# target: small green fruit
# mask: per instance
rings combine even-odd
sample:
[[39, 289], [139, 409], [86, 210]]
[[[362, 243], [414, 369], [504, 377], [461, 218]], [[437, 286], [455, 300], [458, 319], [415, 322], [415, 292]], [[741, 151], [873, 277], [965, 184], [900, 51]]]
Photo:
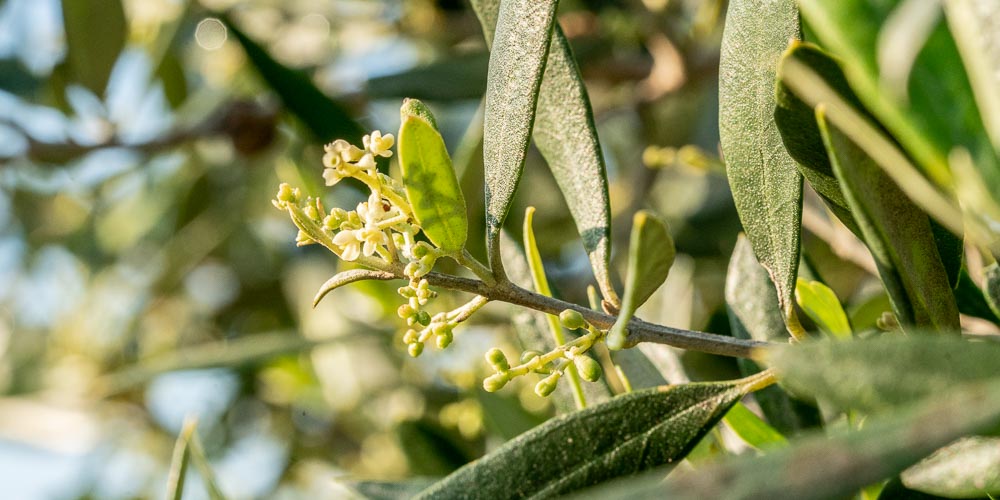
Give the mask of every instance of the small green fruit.
[[541, 397], [548, 397], [555, 389], [561, 376], [561, 372], [555, 372], [544, 378], [537, 383], [534, 390], [537, 395]]
[[585, 355], [581, 355], [574, 358], [574, 362], [582, 378], [590, 382], [595, 382], [600, 379], [602, 373], [602, 369], [599, 363], [591, 357]]
[[586, 324], [586, 322], [581, 314], [577, 311], [570, 309], [566, 309], [561, 312], [559, 316], [560, 322], [565, 328], [573, 330], [583, 328]]
[[491, 348], [486, 354], [485, 359], [499, 372], [506, 372], [510, 367], [507, 358], [501, 350], [497, 348]]

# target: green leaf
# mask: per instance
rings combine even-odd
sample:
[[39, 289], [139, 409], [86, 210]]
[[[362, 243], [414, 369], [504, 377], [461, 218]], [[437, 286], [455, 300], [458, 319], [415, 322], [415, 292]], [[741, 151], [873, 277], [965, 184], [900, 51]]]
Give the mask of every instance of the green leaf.
[[[757, 262], [746, 236], [740, 235], [731, 256], [725, 286], [725, 298], [731, 329], [735, 337], [764, 341], [787, 342], [788, 338], [774, 286], [765, 269]], [[814, 405], [793, 398], [781, 388], [775, 385], [761, 390], [754, 394], [767, 420], [780, 431], [789, 435], [807, 428], [819, 426], [823, 420]], [[751, 360], [739, 359], [737, 363], [744, 376], [760, 372], [759, 366]]]
[[995, 150], [1000, 154], [1000, 28], [1000, 11], [994, 3], [978, 0], [953, 0], [943, 3], [947, 19], [968, 75], [984, 125], [989, 134]]
[[368, 280], [388, 280], [397, 279], [397, 277], [391, 273], [380, 271], [365, 269], [353, 269], [345, 271], [339, 272], [328, 280], [321, 286], [313, 300], [313, 308], [330, 292], [342, 286], [359, 281]]
[[724, 417], [725, 423], [742, 439], [748, 444], [759, 450], [772, 448], [787, 445], [787, 439], [780, 433], [741, 403], [737, 403]]
[[619, 350], [625, 347], [627, 336], [627, 326], [635, 312], [665, 281], [673, 263], [676, 252], [673, 241], [665, 222], [649, 211], [642, 210], [634, 215], [630, 240], [628, 272], [622, 306], [616, 321], [608, 333], [607, 344], [610, 349]]
[[366, 93], [368, 97], [381, 99], [392, 98], [413, 98], [431, 101], [450, 101], [466, 99], [480, 99], [485, 92], [489, 55], [485, 50], [467, 53], [447, 54], [434, 62], [393, 74], [369, 79], [366, 84]]
[[994, 437], [975, 436], [960, 440], [937, 451], [932, 455], [906, 470], [901, 475], [902, 482], [906, 487], [923, 492], [951, 498], [966, 498], [983, 497], [1000, 493], [1000, 438]]
[[502, 264], [499, 253], [499, 235], [521, 176], [535, 118], [535, 109], [551, 38], [558, 0], [503, 0], [500, 5], [496, 25], [496, 33], [490, 57], [485, 101], [484, 134], [484, 160], [486, 175], [486, 204], [487, 244], [490, 264], [496, 274], [502, 274]]
[[695, 445], [750, 388], [756, 379], [742, 379], [733, 382], [695, 383], [636, 391], [574, 413], [557, 417], [509, 442], [480, 459], [463, 467], [422, 493], [418, 498], [457, 498], [473, 494], [480, 498], [547, 498], [557, 496], [621, 476], [676, 462], [683, 458]]
[[355, 144], [360, 143], [365, 131], [350, 115], [347, 109], [340, 103], [329, 97], [316, 87], [306, 74], [289, 68], [277, 61], [262, 47], [237, 28], [230, 20], [223, 19], [229, 29], [243, 48], [249, 61], [267, 84], [278, 96], [286, 108], [305, 125], [316, 141], [324, 143], [340, 138]]
[[798, 39], [800, 35], [798, 12], [794, 0], [735, 0], [730, 2], [724, 31], [720, 64], [720, 137], [730, 185], [741, 222], [759, 261], [768, 271], [777, 291], [779, 303], [791, 332], [799, 330], [794, 314], [793, 296], [799, 260], [802, 200], [802, 177], [785, 148], [775, 122], [776, 98], [774, 88], [778, 59], [787, 46], [790, 39]]
[[868, 247], [871, 251], [898, 318], [902, 323], [931, 327], [944, 331], [959, 331], [958, 312], [947, 272], [942, 261], [928, 216], [912, 203], [893, 181], [862, 151], [838, 129], [827, 122], [824, 107], [817, 109], [817, 119], [827, 147], [832, 165]]
[[403, 183], [415, 217], [428, 239], [441, 249], [456, 254], [463, 250], [468, 234], [468, 223], [465, 201], [443, 139], [437, 129], [432, 115], [425, 105], [414, 99], [406, 99], [401, 109], [401, 125], [399, 130], [397, 151], [403, 178]]
[[170, 500], [181, 500], [183, 497], [184, 485], [187, 473], [188, 465], [190, 461], [189, 444], [196, 427], [196, 421], [192, 419], [185, 421], [184, 426], [175, 442], [170, 466], [167, 478], [167, 491], [166, 498]]
[[418, 477], [399, 481], [374, 481], [370, 480], [362, 481], [344, 481], [342, 484], [362, 496], [362, 498], [370, 500], [399, 500], [411, 498], [438, 480], [436, 478], [424, 477]]
[[956, 338], [933, 335], [900, 335], [886, 334], [873, 339], [844, 342], [809, 342], [798, 345], [769, 348], [762, 354], [762, 361], [776, 371], [782, 386], [794, 392], [821, 398], [842, 409], [882, 410], [928, 396], [944, 394], [960, 383], [1000, 377], [1000, 344], [988, 342], [973, 342]]
[[673, 500], [747, 498], [783, 498], [800, 500], [846, 498], [861, 488], [896, 474], [941, 447], [963, 436], [994, 429], [1000, 419], [1000, 383], [995, 380], [990, 383], [959, 387], [901, 410], [893, 415], [867, 421], [863, 429], [830, 437], [820, 434], [797, 441], [791, 446], [773, 451], [761, 457], [740, 457], [691, 471], [678, 472], [663, 482], [662, 474], [648, 474], [644, 477], [588, 491], [584, 498], [668, 499]]
[[[1000, 325], [1000, 319], [997, 315], [981, 289], [973, 282], [966, 269], [962, 267], [954, 292], [960, 313], [986, 320]], [[1000, 280], [1000, 275], [995, 271], [991, 272], [992, 266], [988, 266], [984, 272], [987, 286], [991, 281], [990, 277], [992, 274], [992, 281]]]
[[987, 267], [984, 272], [985, 284], [985, 297], [991, 309], [996, 315], [1000, 316], [1000, 267], [996, 262]]
[[67, 51], [66, 60], [74, 80], [86, 87], [99, 97], [103, 95], [113, 68], [125, 44], [127, 33], [127, 23], [121, 0], [62, 0], [63, 21]]
[[932, 3], [923, 3], [932, 10], [912, 9], [921, 2], [850, 0], [798, 0], [803, 16], [814, 30], [823, 46], [843, 59], [845, 72], [852, 87], [860, 98], [938, 184], [948, 187], [951, 177], [946, 159], [954, 147], [963, 147], [971, 153], [982, 176], [994, 192], [1000, 191], [1000, 167], [982, 122], [962, 60], [948, 27], [937, 15], [940, 7]]
[[[610, 207], [606, 169], [586, 88], [569, 44], [559, 25], [556, 22], [538, 98], [534, 141], [547, 162], [566, 200], [590, 259], [598, 285], [605, 299], [617, 306], [619, 301], [611, 282], [609, 270], [610, 254]], [[471, 0], [472, 5], [480, 20], [488, 44], [492, 44], [500, 4], [500, 0]]]
[[829, 335], [838, 339], [850, 339], [852, 335], [852, 328], [839, 300], [831, 289], [818, 281], [808, 281], [799, 277], [796, 288], [796, 299], [799, 305], [816, 324]]

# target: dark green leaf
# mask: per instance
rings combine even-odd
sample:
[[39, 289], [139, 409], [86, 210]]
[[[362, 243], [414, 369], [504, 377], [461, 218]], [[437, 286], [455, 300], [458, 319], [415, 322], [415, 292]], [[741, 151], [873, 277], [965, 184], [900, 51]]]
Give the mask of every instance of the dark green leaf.
[[745, 392], [752, 379], [723, 383], [697, 383], [644, 390], [617, 397], [605, 403], [555, 418], [507, 443], [495, 451], [462, 468], [422, 493], [419, 498], [550, 498], [614, 478], [675, 462], [683, 458]]
[[1000, 267], [996, 262], [987, 267], [984, 272], [985, 284], [985, 297], [991, 309], [996, 315], [1000, 316]]
[[366, 499], [371, 500], [404, 500], [409, 499], [438, 480], [434, 478], [422, 477], [398, 481], [344, 481], [345, 486], [356, 492]]
[[391, 273], [366, 269], [353, 269], [338, 273], [325, 282], [320, 288], [314, 298], [313, 303], [314, 307], [330, 292], [342, 286], [359, 281], [368, 280], [385, 280], [398, 279]]
[[983, 497], [1000, 493], [1000, 438], [976, 436], [963, 439], [939, 450], [932, 455], [906, 470], [901, 475], [902, 483], [909, 488], [919, 491], [952, 498], [964, 498]]
[[777, 289], [779, 303], [791, 329], [797, 329], [793, 296], [799, 260], [802, 199], [802, 177], [783, 144], [774, 119], [776, 104], [774, 87], [778, 59], [791, 40], [800, 38], [798, 11], [793, 0], [735, 0], [730, 2], [723, 39], [720, 66], [720, 137], [733, 196], [741, 221], [759, 262], [767, 269]]
[[399, 130], [397, 151], [405, 189], [416, 219], [425, 235], [439, 248], [456, 254], [462, 251], [468, 235], [468, 223], [465, 201], [443, 139], [437, 130], [430, 111], [419, 100], [407, 99], [401, 109], [401, 125]]
[[125, 15], [121, 0], [62, 0], [63, 22], [66, 38], [67, 54], [66, 58], [74, 81], [78, 82], [99, 96], [103, 95], [113, 68], [125, 44], [127, 33], [127, 27]]
[[1000, 28], [1000, 11], [995, 4], [987, 0], [956, 0], [943, 3], [949, 25], [953, 34], [973, 89], [979, 110], [996, 151], [1000, 154]]
[[[1000, 320], [981, 289], [973, 282], [966, 269], [962, 268], [954, 292], [959, 311], [963, 314], [987, 320], [1000, 325]], [[1000, 280], [1000, 276], [996, 276], [996, 271], [990, 272], [993, 267], [987, 267], [985, 274], [987, 287], [990, 283], [990, 275], [994, 275], [992, 281], [996, 282]]]
[[827, 122], [823, 108], [817, 108], [817, 118], [836, 175], [866, 242], [873, 255], [897, 316], [902, 323], [932, 327], [944, 331], [959, 331], [958, 312], [947, 272], [941, 259], [928, 216], [912, 203], [893, 181], [862, 151], [842, 133]]
[[503, 0], [500, 5], [496, 23], [497, 29], [490, 57], [485, 104], [484, 131], [484, 159], [486, 174], [486, 218], [489, 261], [495, 272], [500, 272], [502, 268], [499, 252], [499, 235], [521, 176], [535, 118], [535, 110], [554, 23], [557, 0]]
[[890, 480], [882, 489], [876, 500], [942, 500], [944, 497], [928, 494], [910, 489], [904, 486], [898, 476]]
[[[899, 0], [872, 2], [868, 0], [799, 0], [802, 13], [824, 46], [843, 59], [846, 75], [857, 95], [924, 168], [928, 175], [940, 184], [949, 185], [950, 179], [947, 157], [953, 148], [961, 146], [971, 153], [982, 177], [994, 192], [1000, 191], [1000, 167], [982, 123], [963, 63], [947, 25], [938, 18], [923, 31], [915, 25], [921, 23], [900, 8], [904, 3]], [[941, 9], [937, 5], [927, 4], [931, 9]], [[894, 16], [893, 23], [886, 24]]]
[[741, 403], [736, 403], [723, 419], [735, 433], [748, 444], [760, 450], [787, 445], [787, 439], [780, 433]]
[[959, 383], [1000, 377], [1000, 344], [989, 342], [973, 342], [951, 337], [924, 335], [910, 335], [886, 334], [875, 339], [844, 342], [809, 342], [798, 345], [769, 348], [763, 355], [764, 362], [778, 373], [781, 384], [792, 391], [824, 399], [842, 409], [881, 410], [927, 396], [945, 393]]
[[447, 101], [463, 99], [477, 99], [483, 96], [486, 86], [486, 77], [488, 66], [489, 54], [485, 52], [473, 52], [447, 55], [437, 61], [398, 73], [369, 79], [366, 85], [366, 93], [371, 98], [414, 98], [432, 101]]
[[636, 213], [633, 218], [633, 225], [630, 239], [628, 273], [622, 305], [618, 318], [608, 333], [607, 344], [611, 350], [620, 350], [625, 346], [627, 334], [627, 326], [635, 312], [662, 284], [667, 278], [676, 253], [673, 241], [665, 222], [650, 212], [644, 210]]
[[896, 474], [941, 447], [960, 437], [993, 429], [1000, 418], [1000, 384], [994, 382], [960, 387], [901, 410], [893, 415], [867, 421], [863, 429], [831, 437], [816, 435], [760, 457], [742, 457], [692, 471], [681, 472], [663, 481], [661, 473], [588, 491], [585, 498], [612, 498], [685, 500], [690, 499], [790, 499], [801, 500], [846, 498], [861, 488]]
[[[740, 235], [731, 257], [726, 279], [725, 296], [731, 329], [735, 337], [765, 341], [786, 342], [788, 338], [784, 325], [774, 286], [764, 268], [758, 263], [746, 238]], [[822, 422], [819, 412], [814, 405], [792, 398], [779, 386], [770, 386], [754, 394], [767, 420], [780, 431], [786, 434], [792, 434], [807, 428], [819, 426]], [[751, 375], [761, 370], [753, 360], [739, 359], [738, 364], [743, 375]]]
[[248, 59], [266, 83], [278, 96], [286, 108], [303, 123], [317, 141], [324, 143], [337, 139], [343, 139], [355, 144], [359, 144], [364, 134], [363, 128], [352, 119], [347, 109], [340, 103], [329, 97], [316, 87], [307, 75], [287, 67], [277, 61], [262, 47], [227, 20], [227, 28], [231, 31], [246, 53]]

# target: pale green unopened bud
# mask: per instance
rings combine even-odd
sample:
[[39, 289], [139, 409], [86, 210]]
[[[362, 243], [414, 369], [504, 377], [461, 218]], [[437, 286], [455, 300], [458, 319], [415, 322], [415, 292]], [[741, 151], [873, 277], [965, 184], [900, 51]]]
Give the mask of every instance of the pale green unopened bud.
[[586, 324], [586, 322], [581, 314], [577, 311], [570, 309], [566, 309], [561, 312], [559, 316], [560, 322], [565, 328], [573, 330], [583, 328]]
[[297, 201], [297, 193], [288, 183], [283, 183], [279, 185], [279, 190], [276, 196], [277, 200], [284, 202], [293, 203]]
[[499, 390], [504, 387], [509, 380], [508, 376], [502, 373], [498, 373], [484, 379], [483, 384], [484, 389], [488, 392], [495, 392]]
[[411, 344], [417, 342], [419, 335], [417, 331], [413, 329], [409, 329], [403, 336], [403, 342], [407, 344]]
[[486, 360], [499, 372], [504, 372], [510, 369], [507, 358], [501, 350], [497, 348], [492, 348], [485, 355]]
[[453, 339], [453, 333], [449, 330], [444, 330], [439, 334], [435, 329], [436, 337], [436, 342], [437, 346], [441, 349], [445, 349], [452, 343]]
[[541, 397], [548, 397], [555, 389], [561, 376], [561, 372], [555, 372], [539, 381], [534, 388], [536, 394]]
[[582, 378], [590, 382], [594, 382], [600, 379], [602, 373], [602, 369], [599, 363], [591, 357], [584, 355], [575, 357], [574, 362]]
[[533, 350], [527, 350], [522, 353], [520, 357], [520, 364], [526, 364], [532, 361], [532, 358], [539, 357], [543, 354], [541, 352]]
[[418, 357], [422, 353], [424, 346], [423, 342], [416, 342], [408, 345], [408, 352], [411, 357]]
[[400, 296], [408, 299], [416, 296], [416, 292], [412, 288], [408, 286], [397, 288], [397, 292]]
[[408, 319], [413, 316], [417, 312], [408, 304], [402, 304], [397, 310], [397, 314], [400, 318], [404, 319]]

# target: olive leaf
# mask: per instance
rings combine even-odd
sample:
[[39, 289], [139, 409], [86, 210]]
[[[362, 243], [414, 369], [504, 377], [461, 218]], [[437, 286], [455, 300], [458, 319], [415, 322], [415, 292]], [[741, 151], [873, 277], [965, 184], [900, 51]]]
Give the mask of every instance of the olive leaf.
[[977, 498], [1000, 493], [1000, 438], [995, 437], [975, 436], [962, 439], [939, 450], [932, 455], [906, 470], [900, 475], [902, 482], [908, 488], [931, 494], [952, 498]]
[[[842, 59], [847, 77], [857, 95], [924, 169], [928, 176], [940, 185], [949, 185], [951, 178], [947, 157], [954, 148], [961, 147], [972, 153], [975, 166], [992, 192], [1000, 192], [1000, 166], [983, 124], [963, 62], [947, 24], [938, 18], [918, 29], [919, 20], [905, 18], [910, 13], [899, 10], [905, 3], [900, 0], [873, 2], [866, 0], [799, 0], [803, 17], [814, 30], [821, 44]], [[894, 16], [895, 32], [881, 28]], [[939, 9], [936, 5], [928, 4], [928, 8]]]
[[[548, 164], [567, 203], [591, 262], [598, 285], [605, 299], [617, 306], [619, 301], [611, 282], [609, 269], [611, 216], [606, 169], [586, 88], [568, 42], [557, 22], [554, 27], [548, 57], [539, 91], [533, 137], [538, 148]], [[472, 5], [479, 18], [488, 43], [492, 44], [500, 4], [500, 0], [472, 0]]]
[[508, 212], [522, 172], [535, 118], [535, 110], [553, 29], [557, 0], [503, 0], [500, 4], [496, 25], [496, 32], [490, 56], [485, 100], [484, 133], [484, 157], [486, 184], [486, 209], [487, 247], [490, 264], [495, 274], [502, 274], [502, 262], [499, 253], [500, 230]]
[[984, 272], [985, 282], [985, 297], [992, 311], [998, 316], [1000, 316], [1000, 267], [996, 262], [987, 267]]
[[665, 222], [650, 212], [643, 210], [634, 214], [629, 250], [628, 272], [622, 306], [617, 319], [608, 333], [607, 344], [610, 349], [617, 350], [624, 348], [627, 338], [627, 326], [635, 312], [663, 283], [668, 275], [676, 253], [673, 240]]
[[924, 397], [943, 394], [960, 384], [1000, 377], [1000, 345], [988, 342], [976, 342], [936, 335], [885, 335], [869, 340], [809, 342], [794, 346], [775, 346], [760, 353], [761, 361], [776, 371], [783, 386], [789, 390], [823, 399], [842, 409], [883, 410]]
[[800, 500], [846, 498], [861, 488], [896, 474], [943, 446], [961, 437], [994, 429], [1000, 417], [1000, 381], [993, 381], [959, 386], [880, 418], [869, 418], [861, 430], [841, 433], [832, 438], [822, 433], [798, 440], [790, 446], [772, 451], [761, 457], [739, 457], [690, 471], [679, 471], [664, 480], [662, 473], [650, 473], [642, 477], [588, 490], [581, 498], [613, 498], [682, 500], [756, 498], [764, 499], [783, 498]]
[[896, 184], [876, 165], [874, 161], [841, 132], [827, 121], [824, 107], [819, 107], [815, 113], [837, 178], [868, 246], [872, 253], [898, 319], [905, 324], [934, 327], [942, 331], [959, 331], [958, 311], [947, 270], [943, 264], [928, 216], [909, 200]]
[[330, 292], [342, 286], [359, 281], [372, 280], [392, 280], [398, 278], [393, 274], [388, 272], [365, 269], [352, 269], [345, 271], [339, 272], [328, 280], [321, 286], [313, 300], [314, 307]]
[[[725, 297], [730, 326], [734, 337], [764, 341], [787, 342], [788, 336], [773, 284], [764, 268], [757, 261], [745, 235], [740, 235], [733, 250], [727, 273], [725, 288]], [[815, 405], [792, 397], [779, 386], [775, 385], [757, 391], [754, 395], [769, 423], [781, 432], [790, 435], [804, 429], [819, 426], [823, 421]], [[759, 372], [760, 368], [754, 361], [740, 358], [737, 362], [741, 372], [746, 376]]]
[[776, 103], [774, 88], [778, 60], [790, 40], [800, 38], [798, 11], [794, 0], [734, 0], [729, 4], [722, 44], [720, 66], [720, 138], [730, 185], [741, 222], [759, 261], [768, 271], [776, 287], [779, 302], [790, 331], [797, 332], [800, 328], [794, 315], [793, 295], [799, 260], [802, 201], [802, 176], [784, 146], [774, 118]]
[[125, 13], [121, 0], [93, 0], [89, 1], [69, 0], [62, 0], [62, 18], [67, 50], [66, 60], [74, 80], [99, 96], [103, 95], [113, 68], [126, 42], [128, 28]]
[[401, 119], [397, 150], [404, 186], [415, 217], [422, 230], [431, 242], [441, 249], [451, 253], [460, 253], [464, 247], [468, 233], [468, 223], [465, 201], [443, 139], [438, 131], [432, 114], [424, 104], [414, 99], [406, 99], [400, 111]]
[[550, 498], [612, 479], [679, 461], [758, 380], [752, 377], [729, 382], [695, 383], [642, 390], [616, 397], [607, 402], [554, 418], [509, 442], [478, 460], [463, 467], [423, 492], [418, 498], [446, 498], [469, 497], [498, 499], [515, 498]]
[[795, 295], [798, 303], [803, 310], [820, 328], [833, 337], [839, 339], [849, 339], [852, 334], [852, 329], [846, 314], [839, 300], [831, 289], [822, 283], [798, 278]]
[[789, 443], [783, 435], [741, 403], [736, 403], [724, 417], [724, 422], [742, 439], [748, 444], [760, 450], [783, 446]]
[[1000, 11], [988, 1], [972, 0], [953, 0], [943, 3], [947, 20], [968, 75], [980, 113], [995, 150], [1000, 154], [1000, 30], [996, 29], [1000, 21]]

